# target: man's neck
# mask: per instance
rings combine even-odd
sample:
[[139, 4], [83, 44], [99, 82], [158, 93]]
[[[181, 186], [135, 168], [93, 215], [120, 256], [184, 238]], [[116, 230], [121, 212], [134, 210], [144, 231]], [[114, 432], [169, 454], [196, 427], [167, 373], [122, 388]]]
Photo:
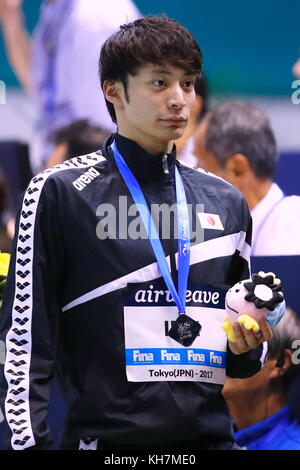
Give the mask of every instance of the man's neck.
[[154, 139], [150, 137], [148, 138], [144, 136], [140, 137], [136, 135], [129, 134], [126, 130], [118, 129], [118, 134], [131, 140], [138, 144], [142, 148], [151, 155], [155, 155], [167, 153], [171, 153], [173, 148], [174, 141], [161, 141]]
[[266, 396], [258, 396], [255, 392], [252, 397], [243, 395], [241, 398], [235, 396], [232, 400], [226, 399], [230, 413], [234, 420], [235, 424], [239, 430], [249, 427], [257, 423], [262, 421], [276, 413], [286, 405], [286, 401], [282, 395], [278, 393], [272, 393]]
[[175, 142], [176, 144], [177, 153], [179, 156], [181, 152], [184, 148], [188, 140], [193, 134], [195, 132], [196, 126], [196, 120], [190, 118], [188, 122], [188, 124], [182, 137]]
[[241, 189], [244, 194], [250, 210], [254, 209], [254, 208], [266, 195], [270, 189], [272, 185], [272, 181], [270, 180], [266, 180], [264, 181], [255, 179], [246, 187]]

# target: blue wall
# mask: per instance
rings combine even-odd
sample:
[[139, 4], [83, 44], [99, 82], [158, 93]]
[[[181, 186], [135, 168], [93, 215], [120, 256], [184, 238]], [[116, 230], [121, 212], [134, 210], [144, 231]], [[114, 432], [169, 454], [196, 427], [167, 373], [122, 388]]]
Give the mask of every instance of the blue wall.
[[192, 0], [188, 2], [181, 2], [173, 0], [137, 0], [136, 3], [144, 14], [166, 12], [183, 23], [196, 37], [204, 53], [205, 69], [214, 92], [229, 93], [236, 92], [274, 95], [275, 94], [290, 95], [290, 89], [292, 80], [291, 67], [298, 55], [300, 43], [300, 0], [254, 0], [250, 1], [232, 0], [218, 0], [210, 2], [202, 0]]
[[[291, 68], [298, 55], [300, 43], [300, 0], [254, 0], [250, 1], [232, 0], [217, 0], [210, 2], [202, 0], [192, 0], [185, 2], [174, 0], [135, 0], [143, 14], [158, 13], [165, 13], [179, 20], [194, 33], [203, 51], [205, 60], [205, 71], [211, 84], [212, 91], [220, 93], [242, 93], [274, 95], [290, 95], [292, 78]], [[8, 85], [16, 85], [17, 82], [9, 68], [4, 56], [3, 43], [0, 36], [0, 79], [4, 80]], [[28, 26], [31, 30], [36, 21], [41, 0], [24, 0], [24, 5]], [[99, 0], [99, 4], [103, 5], [103, 0]]]

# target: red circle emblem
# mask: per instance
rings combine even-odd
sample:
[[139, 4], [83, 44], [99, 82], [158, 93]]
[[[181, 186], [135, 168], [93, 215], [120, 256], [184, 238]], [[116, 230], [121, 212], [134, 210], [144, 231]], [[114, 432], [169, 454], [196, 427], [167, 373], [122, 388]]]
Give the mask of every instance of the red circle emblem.
[[216, 224], [216, 223], [213, 217], [212, 216], [208, 216], [207, 219], [208, 223], [213, 226]]

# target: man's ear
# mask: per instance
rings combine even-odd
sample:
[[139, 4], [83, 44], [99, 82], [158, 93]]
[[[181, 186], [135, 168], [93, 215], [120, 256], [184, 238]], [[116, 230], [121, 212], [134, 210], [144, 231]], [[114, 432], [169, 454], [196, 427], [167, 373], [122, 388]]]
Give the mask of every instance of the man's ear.
[[271, 374], [271, 378], [276, 378], [281, 376], [285, 374], [291, 365], [292, 361], [292, 351], [289, 349], [283, 349], [274, 359], [275, 365], [274, 363], [274, 368]]
[[118, 106], [122, 106], [123, 104], [123, 98], [122, 87], [121, 83], [117, 81], [113, 82], [114, 81], [105, 80], [103, 84], [103, 92], [106, 100], [113, 104]]
[[250, 171], [252, 171], [248, 160], [246, 156], [240, 153], [237, 153], [232, 155], [232, 156], [228, 161], [229, 164], [231, 168], [231, 170], [235, 177], [238, 177], [243, 176]]

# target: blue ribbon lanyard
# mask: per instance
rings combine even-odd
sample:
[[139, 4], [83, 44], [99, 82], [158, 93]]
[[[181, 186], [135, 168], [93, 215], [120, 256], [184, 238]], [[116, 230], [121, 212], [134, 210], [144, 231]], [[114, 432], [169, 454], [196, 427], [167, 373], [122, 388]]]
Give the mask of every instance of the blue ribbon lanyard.
[[190, 241], [189, 218], [187, 203], [184, 187], [177, 167], [175, 167], [175, 179], [178, 227], [178, 294], [171, 276], [162, 245], [150, 212], [141, 188], [139, 184], [120, 153], [114, 141], [111, 146], [117, 166], [121, 175], [124, 180], [139, 211], [157, 261], [160, 271], [178, 309], [178, 314], [185, 313], [186, 303], [186, 293], [190, 262]]

